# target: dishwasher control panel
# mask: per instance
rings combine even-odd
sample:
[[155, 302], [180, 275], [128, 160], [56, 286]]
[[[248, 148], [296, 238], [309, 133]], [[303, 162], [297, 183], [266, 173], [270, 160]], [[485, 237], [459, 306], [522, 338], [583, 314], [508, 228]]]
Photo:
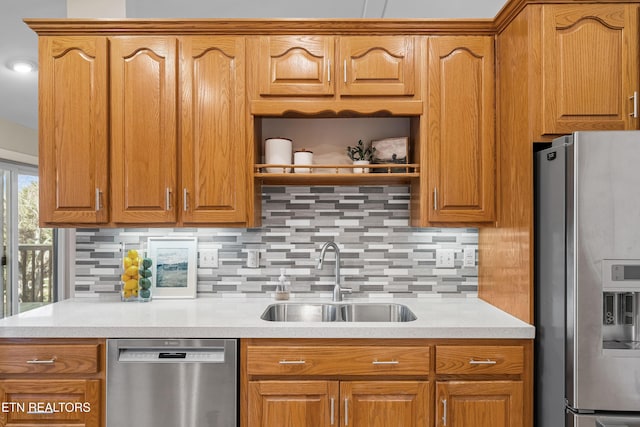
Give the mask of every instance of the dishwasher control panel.
[[121, 349], [118, 358], [118, 362], [135, 362], [174, 363], [179, 362], [183, 363], [187, 362], [202, 363], [223, 363], [225, 360], [224, 348], [219, 349], [203, 350], [193, 350], [191, 349], [183, 351], [178, 349], [172, 349], [168, 351], [165, 349], [160, 350], [156, 349]]

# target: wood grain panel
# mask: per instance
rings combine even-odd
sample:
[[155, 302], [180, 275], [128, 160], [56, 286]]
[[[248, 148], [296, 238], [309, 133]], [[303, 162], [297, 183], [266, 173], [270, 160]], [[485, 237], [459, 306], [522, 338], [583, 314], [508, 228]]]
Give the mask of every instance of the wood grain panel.
[[[2, 402], [11, 402], [14, 406], [11, 411], [0, 411], [0, 424], [4, 427], [33, 426], [46, 426], [59, 425], [79, 427], [102, 427], [101, 394], [100, 380], [59, 380], [0, 380], [0, 398]], [[44, 405], [49, 404], [53, 410], [47, 411], [48, 407], [37, 407], [38, 404]]]
[[[328, 427], [332, 425], [337, 425], [338, 414], [337, 403], [339, 390], [337, 381], [251, 381], [248, 385], [248, 426], [265, 427]], [[333, 408], [334, 412], [332, 420], [331, 413], [331, 398], [334, 402]]]
[[414, 50], [414, 41], [412, 37], [391, 36], [369, 37], [353, 37], [340, 37], [339, 60], [338, 64], [339, 86], [340, 95], [381, 96], [407, 96], [414, 95], [416, 86], [415, 81], [417, 73], [415, 69]]
[[176, 125], [177, 43], [175, 38], [139, 37], [115, 37], [111, 39], [111, 89], [112, 145], [111, 149], [112, 169], [112, 181], [113, 221], [117, 223], [171, 223], [177, 220], [176, 170], [177, 142]]
[[341, 413], [340, 419], [343, 426], [392, 427], [420, 427], [428, 425], [430, 404], [429, 383], [425, 381], [342, 381], [340, 385]]
[[182, 221], [186, 224], [246, 223], [247, 189], [246, 181], [248, 164], [247, 157], [244, 102], [245, 94], [245, 56], [244, 37], [186, 37], [181, 39], [181, 116], [182, 154], [181, 158], [182, 194]]
[[[0, 374], [93, 374], [99, 372], [99, 344], [91, 344], [55, 345], [44, 344], [40, 345], [34, 344], [0, 344]], [[34, 361], [52, 361], [52, 363], [34, 363]]]
[[338, 347], [334, 346], [248, 346], [247, 369], [249, 375], [376, 375], [380, 374], [393, 375], [429, 375], [429, 347], [421, 347], [399, 346], [395, 347], [351, 346]]
[[524, 370], [524, 349], [520, 346], [439, 346], [436, 347], [436, 374], [494, 374], [499, 375], [518, 374], [522, 374]]
[[521, 427], [524, 421], [523, 416], [523, 386], [521, 381], [451, 381], [436, 383], [436, 427]]
[[40, 207], [39, 214], [41, 225], [66, 223], [91, 224], [105, 223], [109, 220], [108, 189], [108, 144], [107, 119], [108, 115], [107, 56], [107, 41], [105, 37], [91, 37], [74, 36], [70, 37], [42, 37], [39, 42], [39, 112], [40, 120], [39, 139]]

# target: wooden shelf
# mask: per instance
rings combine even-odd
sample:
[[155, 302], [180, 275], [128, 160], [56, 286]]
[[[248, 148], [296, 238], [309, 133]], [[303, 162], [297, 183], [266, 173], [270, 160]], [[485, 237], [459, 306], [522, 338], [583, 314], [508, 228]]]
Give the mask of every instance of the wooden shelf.
[[[378, 185], [401, 184], [410, 184], [420, 177], [418, 164], [383, 164], [361, 165], [302, 165], [280, 164], [255, 164], [254, 178], [261, 180], [263, 185]], [[295, 168], [306, 169], [311, 168], [312, 173], [294, 173]], [[350, 170], [363, 168], [363, 166], [369, 169], [369, 173], [356, 173]], [[275, 169], [283, 169], [281, 173], [266, 172], [266, 168]], [[285, 172], [288, 168], [292, 172]]]

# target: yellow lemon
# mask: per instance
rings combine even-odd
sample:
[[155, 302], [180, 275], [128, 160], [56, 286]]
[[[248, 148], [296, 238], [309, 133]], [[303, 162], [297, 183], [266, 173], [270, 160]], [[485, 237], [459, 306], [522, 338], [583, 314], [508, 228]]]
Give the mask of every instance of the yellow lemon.
[[124, 298], [128, 299], [129, 298], [130, 298], [132, 294], [131, 291], [125, 290], [123, 294], [124, 294]]
[[133, 265], [129, 267], [128, 267], [125, 272], [126, 275], [132, 278], [137, 278], [138, 272], [138, 267], [137, 265]]
[[124, 269], [126, 269], [132, 265], [132, 259], [128, 257], [125, 257], [123, 263]]
[[132, 249], [128, 251], [127, 256], [133, 260], [134, 259], [138, 258], [138, 254], [137, 250], [133, 249]]
[[124, 283], [124, 287], [125, 291], [131, 291], [135, 289], [137, 293], [138, 283], [139, 282], [135, 279], [131, 279], [129, 280], [128, 280]]
[[130, 279], [131, 279], [130, 277], [125, 274], [123, 274], [121, 275], [121, 279], [124, 283], [125, 282]]

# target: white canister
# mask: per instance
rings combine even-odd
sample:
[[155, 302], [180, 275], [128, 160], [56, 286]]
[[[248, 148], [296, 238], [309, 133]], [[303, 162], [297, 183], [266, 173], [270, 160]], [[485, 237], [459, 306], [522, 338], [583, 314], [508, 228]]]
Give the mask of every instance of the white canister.
[[[313, 152], [308, 151], [303, 148], [302, 150], [298, 150], [294, 152], [294, 165], [313, 165]], [[308, 168], [294, 168], [294, 173], [310, 173], [312, 169]]]
[[[290, 165], [292, 158], [292, 140], [285, 138], [269, 138], [265, 140], [265, 164], [281, 164]], [[268, 173], [289, 173], [292, 168], [266, 168]]]

